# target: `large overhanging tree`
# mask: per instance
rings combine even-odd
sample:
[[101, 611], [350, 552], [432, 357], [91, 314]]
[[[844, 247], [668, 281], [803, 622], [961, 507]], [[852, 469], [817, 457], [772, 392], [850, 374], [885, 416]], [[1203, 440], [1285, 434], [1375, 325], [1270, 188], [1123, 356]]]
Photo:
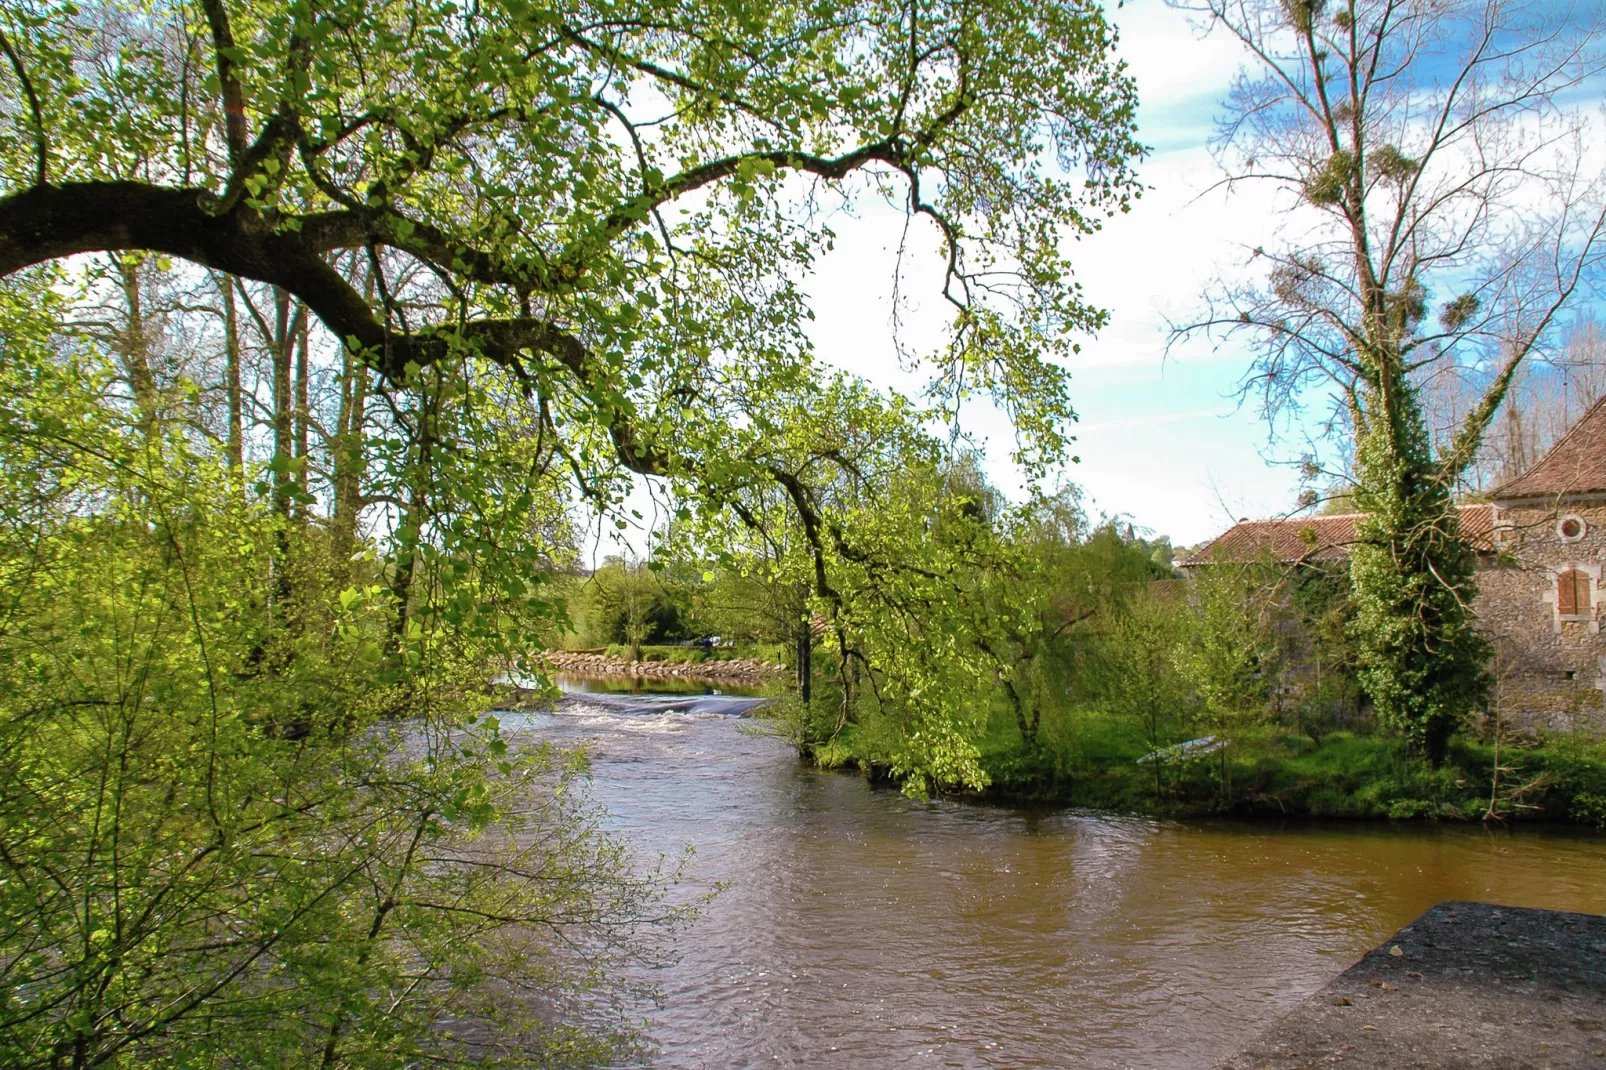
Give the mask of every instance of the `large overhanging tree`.
[[[825, 600], [841, 593], [828, 576], [833, 564], [865, 558], [811, 473], [842, 464], [829, 399], [809, 353], [804, 277], [832, 241], [827, 214], [859, 197], [885, 197], [909, 215], [910, 248], [934, 255], [950, 327], [944, 347], [928, 354], [933, 412], [955, 412], [967, 396], [991, 397], [1015, 418], [1022, 462], [1041, 468], [1060, 457], [1071, 412], [1061, 360], [1103, 315], [1082, 300], [1064, 252], [1069, 238], [1095, 229], [1134, 195], [1133, 87], [1112, 58], [1113, 34], [1095, 3], [978, 0], [770, 3], [288, 3], [203, 0], [197, 3], [21, 4], [6, 7], [0, 92], [7, 121], [0, 152], [0, 276], [84, 254], [150, 252], [274, 287], [309, 310], [338, 344], [400, 390], [416, 384], [432, 399], [472, 396], [445, 381], [474, 367], [505, 376], [529, 401], [544, 448], [558, 451], [583, 489], [616, 495], [621, 472], [672, 480], [680, 497], [717, 512], [768, 486], [785, 498]], [[420, 522], [402, 495], [394, 583], [403, 616]], [[420, 441], [413, 456], [449, 464], [450, 445]], [[892, 564], [920, 554], [917, 524]], [[428, 440], [438, 415], [417, 425]]]
[[[0, 748], [0, 1062], [288, 1065], [567, 1065], [616, 1061], [628, 1038], [610, 971], [641, 949], [640, 928], [683, 916], [662, 902], [668, 874], [642, 875], [566, 781], [580, 773], [549, 748], [510, 746], [488, 709], [487, 675], [510, 660], [526, 668], [560, 624], [550, 569], [572, 560], [565, 511], [576, 490], [609, 507], [639, 475], [668, 484], [699, 556], [772, 538], [778, 573], [829, 620], [846, 672], [902, 714], [895, 769], [912, 785], [984, 781], [973, 740], [993, 676], [974, 639], [993, 625], [973, 594], [1004, 548], [954, 491], [931, 421], [980, 391], [1012, 411], [1026, 463], [1053, 461], [1070, 411], [1058, 359], [1102, 316], [1079, 298], [1060, 244], [1121, 208], [1132, 193], [1132, 93], [1097, 5], [1016, 0], [796, 4], [293, 3], [25, 2], [0, 5]], [[952, 330], [931, 361], [934, 397], [912, 402], [815, 367], [807, 339], [806, 273], [831, 243], [827, 214], [864, 197], [887, 197], [909, 215], [910, 249], [933, 252]]]
[[[1436, 761], [1458, 719], [1484, 702], [1486, 647], [1473, 628], [1474, 557], [1460, 539], [1452, 497], [1523, 362], [1545, 358], [1569, 306], [1593, 291], [1603, 256], [1602, 182], [1579, 95], [1598, 85], [1604, 67], [1600, 18], [1581, 5], [1495, 0], [1209, 0], [1188, 7], [1212, 29], [1237, 37], [1250, 57], [1227, 102], [1218, 146], [1228, 188], [1253, 190], [1283, 213], [1276, 243], [1254, 249], [1246, 273], [1211, 290], [1203, 318], [1180, 329], [1241, 337], [1255, 357], [1246, 386], [1274, 417], [1296, 407], [1314, 386], [1329, 385], [1340, 402], [1333, 426], [1350, 437], [1356, 504], [1367, 513], [1351, 555], [1364, 683], [1383, 721]], [[1458, 425], [1433, 435], [1418, 395], [1428, 377], [1445, 372], [1481, 376], [1487, 386]]]
[[[760, 381], [796, 364], [804, 350], [799, 275], [830, 237], [818, 214], [820, 187], [881, 189], [927, 223], [945, 259], [955, 330], [941, 369], [952, 392], [990, 391], [1012, 410], [1034, 449], [1054, 453], [1068, 409], [1056, 357], [1101, 316], [1080, 299], [1060, 247], [1068, 231], [1088, 231], [1130, 195], [1132, 87], [1108, 57], [1112, 35], [1094, 4], [997, 2], [766, 4], [506, 4], [206, 3], [20, 7], [7, 16], [8, 117], [0, 214], [0, 274], [76, 253], [151, 250], [284, 288], [384, 375], [398, 381], [465, 349], [515, 371], [541, 396], [568, 399], [606, 426], [620, 461], [642, 473], [690, 472], [724, 415], [721, 394], [737, 376]], [[426, 267], [436, 287], [428, 306], [385, 285], [396, 255]], [[374, 259], [383, 269], [373, 296], [362, 294], [338, 261], [347, 252]]]

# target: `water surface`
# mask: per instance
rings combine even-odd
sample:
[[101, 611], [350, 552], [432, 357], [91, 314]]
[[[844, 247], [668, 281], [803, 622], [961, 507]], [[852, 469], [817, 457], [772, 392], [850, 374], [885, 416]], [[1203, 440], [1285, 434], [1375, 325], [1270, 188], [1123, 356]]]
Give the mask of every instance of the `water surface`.
[[1449, 897], [1606, 913], [1606, 838], [1555, 830], [1187, 822], [1072, 811], [1031, 811], [943, 801], [917, 803], [853, 776], [809, 770], [781, 740], [754, 735], [743, 715], [755, 701], [733, 695], [568, 694], [551, 713], [506, 716], [512, 734], [588, 744], [594, 761], [594, 792], [644, 851], [674, 853], [692, 844], [696, 877], [730, 884], [681, 941], [680, 961], [655, 975], [664, 1002], [648, 1019], [662, 1067], [1208, 1067], [1432, 903]]

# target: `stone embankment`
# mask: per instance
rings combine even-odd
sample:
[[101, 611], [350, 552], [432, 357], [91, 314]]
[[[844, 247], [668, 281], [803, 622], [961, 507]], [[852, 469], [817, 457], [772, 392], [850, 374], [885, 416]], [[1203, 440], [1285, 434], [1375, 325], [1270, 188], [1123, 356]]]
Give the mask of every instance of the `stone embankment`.
[[633, 662], [593, 652], [547, 650], [541, 656], [555, 672], [579, 674], [590, 676], [622, 676], [652, 678], [734, 681], [758, 683], [776, 678], [783, 673], [785, 667], [757, 659], [741, 658], [713, 659], [692, 663], [676, 663], [665, 660]]
[[1331, 1066], [1412, 1070], [1532, 1070], [1606, 1066], [1606, 916], [1451, 901], [1433, 907], [1279, 1021], [1217, 1070], [1295, 1070]]

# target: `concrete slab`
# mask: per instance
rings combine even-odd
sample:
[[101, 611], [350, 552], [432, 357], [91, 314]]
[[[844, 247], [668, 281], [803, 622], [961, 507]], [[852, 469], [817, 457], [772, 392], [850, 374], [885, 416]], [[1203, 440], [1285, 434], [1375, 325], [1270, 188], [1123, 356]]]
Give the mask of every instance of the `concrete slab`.
[[1219, 1070], [1292, 1070], [1309, 1067], [1398, 1068], [1402, 1070], [1547, 1070], [1565, 1068], [1606, 1069], [1606, 916], [1450, 901], [1434, 906], [1222, 1064]]

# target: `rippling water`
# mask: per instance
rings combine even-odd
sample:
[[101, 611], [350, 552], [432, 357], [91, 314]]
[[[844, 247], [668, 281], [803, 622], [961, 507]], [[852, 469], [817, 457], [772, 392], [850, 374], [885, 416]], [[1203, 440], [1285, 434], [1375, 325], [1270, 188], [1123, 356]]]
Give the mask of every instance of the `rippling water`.
[[1207, 1067], [1428, 906], [1445, 898], [1461, 898], [1606, 913], [1606, 838], [1555, 831], [1168, 821], [1085, 812], [1019, 810], [940, 801], [918, 804], [852, 776], [805, 769], [785, 743], [742, 731], [752, 699], [725, 695], [569, 694], [552, 713], [506, 716], [507, 730], [589, 746], [596, 794], [642, 850], [674, 854], [691, 844], [696, 878], [730, 884], [682, 940], [679, 962], [656, 975], [664, 1003], [649, 1019], [662, 1067]]

